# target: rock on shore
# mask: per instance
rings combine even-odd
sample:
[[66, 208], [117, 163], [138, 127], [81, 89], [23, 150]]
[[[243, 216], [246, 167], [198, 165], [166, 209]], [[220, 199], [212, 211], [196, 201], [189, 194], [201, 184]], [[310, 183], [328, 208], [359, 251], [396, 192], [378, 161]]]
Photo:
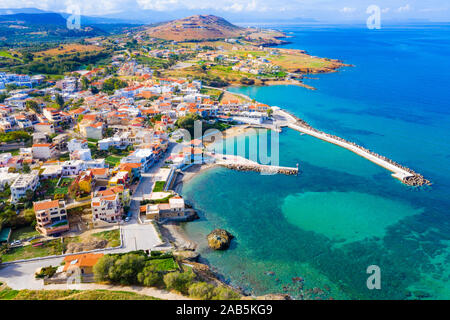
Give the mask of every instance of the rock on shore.
[[216, 229], [207, 235], [207, 238], [209, 247], [215, 250], [225, 250], [229, 247], [231, 240], [234, 237], [230, 233], [223, 229]]

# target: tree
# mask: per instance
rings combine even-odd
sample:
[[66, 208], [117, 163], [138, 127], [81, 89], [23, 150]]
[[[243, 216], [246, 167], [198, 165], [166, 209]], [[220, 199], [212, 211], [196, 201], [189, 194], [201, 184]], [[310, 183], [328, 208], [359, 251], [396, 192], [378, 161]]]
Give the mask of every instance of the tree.
[[55, 100], [56, 104], [60, 107], [58, 108], [63, 108], [64, 104], [64, 100], [62, 96], [58, 93], [56, 93], [55, 96]]
[[33, 100], [27, 100], [25, 104], [26, 108], [26, 109], [33, 110], [36, 112], [40, 112], [40, 110], [39, 106], [37, 102]]
[[24, 210], [24, 217], [27, 223], [32, 224], [36, 219], [35, 213], [33, 209], [28, 209]]
[[90, 82], [89, 81], [86, 77], [83, 76], [81, 79], [82, 90], [87, 90], [89, 87]]
[[29, 165], [26, 163], [24, 163], [22, 167], [22, 172], [25, 173], [30, 173], [31, 169]]
[[112, 94], [115, 90], [123, 88], [127, 86], [128, 85], [127, 82], [121, 80], [117, 78], [113, 77], [105, 80], [102, 86], [102, 91], [108, 93], [108, 94]]
[[92, 94], [95, 94], [99, 93], [99, 89], [97, 87], [93, 86], [91, 86], [90, 89]]
[[95, 265], [93, 269], [94, 273], [94, 277], [97, 282], [109, 281], [111, 280], [109, 276], [109, 271], [114, 264], [116, 260], [114, 256], [108, 255], [104, 255]]
[[109, 270], [108, 274], [111, 281], [124, 285], [137, 284], [137, 275], [144, 266], [145, 262], [145, 257], [141, 255], [135, 254], [128, 254], [120, 257], [116, 260], [114, 264]]
[[155, 267], [156, 266], [151, 265], [147, 265], [139, 274], [138, 272], [137, 278], [139, 283], [145, 286], [155, 286], [159, 284], [161, 282], [162, 278], [160, 274], [161, 273], [156, 272]]
[[195, 277], [195, 274], [191, 272], [182, 272], [184, 273], [176, 272], [172, 272], [167, 274], [166, 274], [163, 279], [167, 289], [172, 289], [182, 293], [187, 293], [189, 287], [192, 281]]
[[220, 287], [216, 287], [213, 292], [213, 300], [235, 300], [240, 299], [240, 295], [234, 291], [228, 288], [223, 286], [218, 286]]
[[189, 288], [189, 296], [199, 299], [208, 300], [212, 298], [213, 294], [214, 286], [209, 284], [205, 282], [197, 282], [192, 284]]
[[269, 108], [268, 110], [267, 108], [267, 113], [268, 117], [271, 117], [273, 113], [273, 109]]

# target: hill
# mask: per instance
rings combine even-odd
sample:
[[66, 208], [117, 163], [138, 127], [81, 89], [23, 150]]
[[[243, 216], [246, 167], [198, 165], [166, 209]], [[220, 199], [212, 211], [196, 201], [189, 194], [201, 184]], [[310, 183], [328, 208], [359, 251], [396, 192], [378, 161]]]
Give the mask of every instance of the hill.
[[145, 33], [152, 37], [168, 40], [182, 41], [191, 40], [200, 40], [225, 38], [239, 36], [245, 29], [232, 24], [224, 19], [213, 15], [195, 15], [185, 18], [171, 21], [155, 26], [146, 28]]

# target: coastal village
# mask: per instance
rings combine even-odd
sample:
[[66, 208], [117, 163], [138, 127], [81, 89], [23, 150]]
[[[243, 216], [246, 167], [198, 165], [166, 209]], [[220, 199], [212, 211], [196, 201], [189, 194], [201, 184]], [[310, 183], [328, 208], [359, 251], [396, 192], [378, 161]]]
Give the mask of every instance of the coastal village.
[[[33, 259], [23, 266], [36, 289], [46, 285], [64, 284], [75, 272], [81, 272], [83, 282], [94, 283], [94, 266], [106, 255], [139, 251], [150, 262], [164, 259], [164, 273], [177, 272], [197, 266], [197, 272], [213, 282], [217, 281], [194, 259], [197, 255], [190, 244], [173, 238], [169, 223], [196, 219], [195, 208], [184, 200], [177, 187], [180, 179], [192, 166], [218, 164], [231, 169], [261, 171], [271, 169], [249, 161], [210, 152], [202, 138], [194, 137], [194, 121], [200, 121], [204, 128], [227, 132], [235, 127], [244, 128], [250, 127], [277, 130], [286, 127], [313, 135], [323, 134], [279, 108], [260, 103], [244, 96], [230, 93], [222, 88], [234, 84], [287, 84], [302, 85], [302, 75], [317, 72], [331, 72], [344, 65], [335, 60], [312, 57], [301, 51], [267, 47], [261, 39], [250, 46], [251, 38], [230, 37], [213, 43], [179, 43], [175, 40], [162, 42], [142, 32], [110, 38], [87, 38], [84, 45], [99, 51], [112, 44], [115, 48], [109, 63], [94, 64], [68, 72], [57, 78], [42, 74], [18, 74], [0, 71], [0, 90], [4, 97], [0, 105], [0, 186], [2, 219], [0, 223], [1, 260], [4, 265]], [[392, 162], [393, 168], [385, 166], [407, 184], [420, 185], [430, 183], [419, 175]], [[298, 175], [298, 166], [290, 168], [274, 167], [275, 173]], [[327, 136], [333, 144], [338, 137]], [[297, 62], [314, 59], [304, 65]], [[220, 232], [212, 241], [220, 241]], [[57, 50], [65, 51], [62, 44]], [[372, 154], [377, 160], [382, 156]]]

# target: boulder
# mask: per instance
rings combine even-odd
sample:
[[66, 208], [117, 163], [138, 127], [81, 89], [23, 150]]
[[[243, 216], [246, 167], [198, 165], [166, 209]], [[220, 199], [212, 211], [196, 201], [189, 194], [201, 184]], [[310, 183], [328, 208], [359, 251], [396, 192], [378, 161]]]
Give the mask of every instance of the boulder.
[[207, 235], [207, 238], [209, 247], [215, 250], [225, 250], [229, 247], [231, 240], [234, 237], [230, 233], [223, 229], [216, 229]]

